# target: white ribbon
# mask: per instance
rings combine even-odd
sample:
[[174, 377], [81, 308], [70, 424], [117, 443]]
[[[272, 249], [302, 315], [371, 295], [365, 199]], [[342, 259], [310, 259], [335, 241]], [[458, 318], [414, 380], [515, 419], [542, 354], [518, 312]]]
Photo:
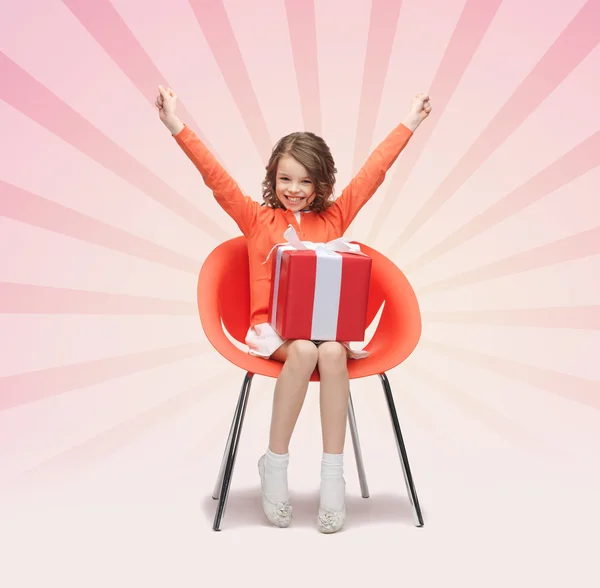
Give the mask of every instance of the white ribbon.
[[280, 270], [282, 255], [284, 250], [312, 250], [316, 252], [317, 258], [317, 268], [314, 294], [316, 303], [313, 309], [311, 340], [322, 340], [335, 339], [337, 328], [342, 271], [341, 253], [351, 253], [365, 256], [360, 250], [360, 246], [343, 238], [339, 238], [325, 243], [318, 243], [307, 241], [301, 241], [292, 225], [284, 232], [285, 243], [276, 244], [269, 253], [264, 263], [268, 261], [274, 249], [278, 248], [275, 269], [271, 325], [276, 330], [277, 318], [277, 310]]
[[301, 250], [318, 250], [341, 253], [345, 252], [363, 255], [358, 244], [352, 243], [346, 239], [342, 238], [335, 239], [328, 242], [321, 242], [301, 241], [291, 223], [283, 234], [286, 241], [273, 246], [263, 264], [267, 263], [273, 251], [279, 247], [283, 247], [288, 250], [290, 249]]

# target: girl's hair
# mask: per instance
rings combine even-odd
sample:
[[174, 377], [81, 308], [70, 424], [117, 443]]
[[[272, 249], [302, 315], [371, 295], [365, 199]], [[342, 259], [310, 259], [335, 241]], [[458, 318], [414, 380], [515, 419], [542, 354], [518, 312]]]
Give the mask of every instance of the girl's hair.
[[290, 155], [306, 168], [315, 188], [316, 196], [309, 208], [316, 212], [321, 212], [331, 206], [334, 187], [337, 170], [329, 148], [323, 139], [311, 132], [296, 132], [285, 136], [278, 141], [274, 147], [266, 169], [266, 175], [262, 185], [262, 193], [266, 206], [273, 208], [284, 208], [276, 194], [276, 177], [279, 160], [284, 155]]

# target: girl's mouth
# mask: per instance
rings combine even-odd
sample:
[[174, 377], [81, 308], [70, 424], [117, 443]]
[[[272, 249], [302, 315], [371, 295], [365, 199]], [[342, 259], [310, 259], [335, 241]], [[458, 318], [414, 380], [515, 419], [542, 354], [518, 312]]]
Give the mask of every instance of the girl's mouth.
[[304, 200], [304, 197], [297, 197], [285, 195], [286, 200], [291, 204], [297, 204]]

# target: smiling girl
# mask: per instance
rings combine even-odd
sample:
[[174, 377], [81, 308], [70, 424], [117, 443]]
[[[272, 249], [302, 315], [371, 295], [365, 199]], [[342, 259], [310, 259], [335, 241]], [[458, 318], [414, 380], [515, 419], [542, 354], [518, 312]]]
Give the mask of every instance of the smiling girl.
[[420, 124], [432, 110], [426, 94], [415, 95], [407, 115], [372, 153], [363, 166], [337, 199], [333, 199], [336, 168], [329, 148], [323, 139], [310, 132], [295, 132], [280, 139], [272, 150], [262, 187], [263, 205], [246, 195], [200, 140], [176, 115], [176, 94], [160, 85], [156, 103], [161, 120], [199, 171], [218, 203], [234, 220], [247, 240], [249, 259], [251, 307], [250, 326], [246, 339], [250, 354], [282, 362], [283, 366], [275, 387], [268, 447], [258, 464], [261, 481], [263, 510], [269, 521], [280, 528], [290, 526], [292, 514], [287, 478], [290, 440], [306, 395], [311, 375], [318, 368], [320, 379], [320, 406], [323, 448], [321, 467], [320, 503], [317, 518], [317, 528], [324, 533], [333, 533], [342, 528], [346, 516], [343, 460], [349, 392], [347, 361], [364, 357], [365, 353], [352, 351], [347, 343], [334, 341], [284, 340], [274, 331], [268, 321], [271, 272], [271, 261], [263, 263], [274, 245], [282, 242], [285, 231], [291, 224], [303, 241], [324, 242], [342, 237], [353, 220], [384, 180], [387, 172]]

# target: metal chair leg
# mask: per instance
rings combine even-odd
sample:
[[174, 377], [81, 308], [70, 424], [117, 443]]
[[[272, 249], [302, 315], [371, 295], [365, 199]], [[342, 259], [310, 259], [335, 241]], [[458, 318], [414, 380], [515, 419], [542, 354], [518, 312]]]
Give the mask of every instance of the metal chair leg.
[[218, 500], [220, 496], [227, 460], [231, 445], [235, 424], [239, 417], [239, 412], [241, 408], [241, 402], [244, 389], [242, 388], [236, 407], [230, 428], [218, 475], [213, 492], [212, 497], [213, 499]]
[[369, 491], [367, 483], [362, 454], [358, 434], [354, 408], [350, 391], [349, 392], [348, 419], [357, 467], [362, 497], [367, 499], [369, 496]]
[[390, 385], [387, 377], [384, 372], [383, 374], [379, 374], [383, 387], [388, 405], [401, 462], [405, 480], [410, 500], [413, 507], [413, 514], [415, 518], [416, 527], [420, 527], [424, 524], [415, 487], [410, 469], [408, 458], [399, 423]]
[[[235, 412], [224, 456], [224, 462], [219, 473], [220, 487], [218, 494], [219, 501], [215, 515], [213, 531], [221, 531], [221, 523], [225, 510], [228, 497], [233, 470], [235, 463], [240, 436], [248, 400], [253, 374], [248, 372], [245, 376]], [[219, 485], [219, 479], [216, 484]]]

